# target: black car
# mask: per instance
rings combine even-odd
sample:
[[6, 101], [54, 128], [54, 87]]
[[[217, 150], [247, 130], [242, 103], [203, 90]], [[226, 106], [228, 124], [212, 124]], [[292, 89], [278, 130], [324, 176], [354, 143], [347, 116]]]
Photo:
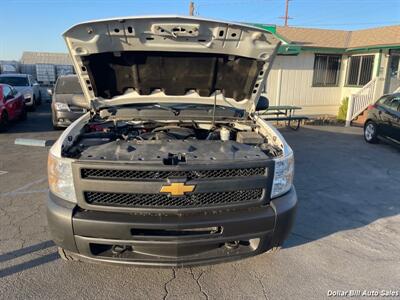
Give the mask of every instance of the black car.
[[377, 138], [385, 138], [389, 140], [400, 144], [400, 93], [395, 93], [382, 96], [376, 103], [368, 107], [368, 116], [364, 126], [364, 136], [365, 140], [369, 143], [376, 143], [380, 140]]

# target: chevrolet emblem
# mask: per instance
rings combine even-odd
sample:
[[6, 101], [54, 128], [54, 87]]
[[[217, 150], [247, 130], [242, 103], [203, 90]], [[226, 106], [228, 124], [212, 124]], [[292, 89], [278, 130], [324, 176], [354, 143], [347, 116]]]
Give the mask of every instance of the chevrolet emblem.
[[182, 196], [186, 193], [194, 191], [195, 185], [185, 185], [185, 183], [171, 183], [170, 185], [166, 186], [162, 186], [161, 190], [159, 191], [162, 193], [168, 193], [172, 196]]

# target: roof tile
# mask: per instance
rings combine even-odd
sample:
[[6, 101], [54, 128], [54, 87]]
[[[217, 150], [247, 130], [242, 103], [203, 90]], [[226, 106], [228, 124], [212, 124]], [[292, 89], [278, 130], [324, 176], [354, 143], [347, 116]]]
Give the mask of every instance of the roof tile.
[[389, 45], [400, 45], [400, 25], [395, 25], [393, 26], [389, 26], [360, 30], [355, 31], [335, 30], [307, 28], [293, 27], [285, 27], [277, 26], [277, 33], [287, 40], [291, 43], [301, 45], [305, 47], [316, 47], [339, 48], [350, 48], [376, 46]]

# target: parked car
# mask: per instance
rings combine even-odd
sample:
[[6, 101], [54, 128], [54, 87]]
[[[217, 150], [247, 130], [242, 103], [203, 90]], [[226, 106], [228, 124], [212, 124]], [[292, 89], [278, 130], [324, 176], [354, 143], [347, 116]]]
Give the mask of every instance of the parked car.
[[40, 87], [38, 83], [33, 79], [31, 75], [25, 74], [0, 74], [0, 83], [8, 84], [13, 87], [23, 95], [25, 103], [28, 109], [35, 110], [37, 105], [41, 105], [41, 98]]
[[84, 108], [85, 102], [82, 89], [80, 85], [78, 77], [75, 75], [67, 75], [65, 76], [60, 76], [57, 80], [54, 89], [54, 91], [48, 90], [49, 94], [52, 94], [52, 102], [51, 106], [52, 112], [52, 121], [54, 129], [66, 128], [74, 121], [84, 114], [88, 110]]
[[395, 93], [382, 96], [376, 103], [368, 107], [368, 113], [366, 121], [364, 127], [364, 137], [367, 142], [372, 143], [377, 143], [379, 140], [379, 138], [384, 138], [396, 143], [400, 143], [400, 93]]
[[289, 235], [295, 217], [297, 197], [293, 184], [294, 162], [293, 151], [274, 126], [254, 113], [268, 108], [268, 101], [260, 95], [280, 42], [271, 32], [249, 25], [187, 17], [138, 17], [124, 19], [95, 21], [74, 26], [64, 34], [85, 95], [85, 104], [90, 110], [65, 130], [49, 151], [48, 172], [50, 190], [47, 211], [49, 229], [63, 259], [129, 264], [176, 266], [221, 262], [257, 255], [267, 251], [275, 252]]
[[17, 120], [25, 120], [27, 117], [27, 113], [25, 103], [22, 94], [15, 89], [9, 85], [5, 84], [0, 84], [0, 131], [6, 130], [10, 121]]

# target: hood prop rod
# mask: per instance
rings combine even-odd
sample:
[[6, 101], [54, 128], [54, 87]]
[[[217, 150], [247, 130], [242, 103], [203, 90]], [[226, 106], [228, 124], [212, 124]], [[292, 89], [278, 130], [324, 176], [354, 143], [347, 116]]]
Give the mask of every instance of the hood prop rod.
[[213, 112], [212, 117], [212, 127], [215, 127], [215, 118], [216, 104], [216, 100], [218, 92], [218, 90], [216, 90], [214, 96]]

